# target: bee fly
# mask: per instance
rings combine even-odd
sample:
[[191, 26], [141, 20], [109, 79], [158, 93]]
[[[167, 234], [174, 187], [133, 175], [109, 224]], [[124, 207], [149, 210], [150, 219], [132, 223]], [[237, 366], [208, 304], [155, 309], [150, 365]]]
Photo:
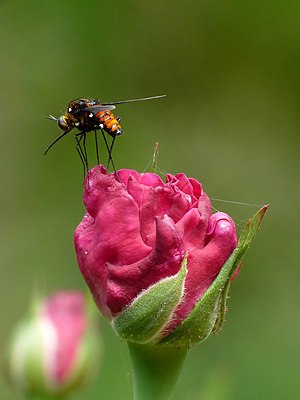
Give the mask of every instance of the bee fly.
[[[96, 152], [98, 165], [100, 163], [99, 158], [97, 135], [97, 131], [100, 129], [108, 152], [108, 167], [111, 161], [114, 171], [116, 172], [115, 164], [112, 158], [112, 151], [116, 137], [121, 135], [123, 133], [120, 124], [120, 117], [115, 117], [111, 111], [115, 109], [117, 104], [121, 104], [131, 102], [143, 101], [165, 97], [164, 95], [150, 97], [118, 101], [115, 102], [103, 103], [99, 100], [93, 100], [81, 98], [71, 101], [68, 106], [66, 113], [57, 118], [51, 115], [46, 118], [56, 121], [63, 132], [48, 146], [44, 154], [45, 156], [50, 149], [50, 148], [62, 138], [75, 128], [76, 128], [80, 131], [75, 134], [76, 144], [76, 148], [84, 168], [84, 176], [88, 170], [88, 160], [86, 146], [86, 134], [93, 131], [95, 136]], [[104, 132], [111, 136], [112, 140], [110, 146]]]

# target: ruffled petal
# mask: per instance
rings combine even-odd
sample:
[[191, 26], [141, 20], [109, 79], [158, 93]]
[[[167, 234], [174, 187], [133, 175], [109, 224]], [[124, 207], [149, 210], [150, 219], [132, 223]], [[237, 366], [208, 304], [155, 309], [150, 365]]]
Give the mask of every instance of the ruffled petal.
[[140, 223], [141, 235], [145, 243], [153, 248], [156, 240], [156, 217], [162, 217], [168, 213], [173, 203], [173, 195], [171, 191], [167, 188], [162, 187], [152, 188], [148, 195], [147, 201], [143, 202], [140, 208]]
[[108, 264], [109, 275], [108, 282], [107, 303], [113, 314], [119, 312], [135, 298], [140, 293], [156, 282], [168, 276], [172, 276], [178, 272], [181, 266], [185, 251], [183, 243], [172, 220], [167, 215], [162, 218], [156, 218], [156, 242], [155, 247], [151, 253], [142, 260], [130, 265], [125, 265], [121, 267], [112, 264]]
[[192, 310], [195, 304], [212, 283], [237, 244], [235, 228], [235, 224], [226, 213], [211, 214], [211, 204], [200, 183], [182, 173], [175, 175], [167, 174], [165, 184], [158, 175], [151, 173], [140, 174], [133, 170], [121, 170], [116, 174], [108, 174], [104, 168], [100, 166], [89, 171], [85, 184], [84, 200], [87, 211], [85, 216], [75, 233], [75, 245], [78, 262], [82, 273], [94, 296], [96, 303], [105, 315], [110, 318], [117, 315], [127, 306], [145, 289], [164, 278], [176, 274], [180, 269], [184, 256], [188, 254], [187, 272], [184, 299], [178, 307], [171, 325], [175, 326]]
[[189, 248], [188, 264], [188, 272], [185, 284], [185, 298], [176, 311], [176, 318], [174, 318], [173, 323], [175, 325], [186, 317], [193, 308], [195, 304], [214, 281], [220, 270], [227, 260], [237, 245], [237, 239], [235, 225], [232, 219], [226, 213], [216, 213], [209, 219], [208, 234], [205, 240], [207, 243], [204, 248], [192, 247]]

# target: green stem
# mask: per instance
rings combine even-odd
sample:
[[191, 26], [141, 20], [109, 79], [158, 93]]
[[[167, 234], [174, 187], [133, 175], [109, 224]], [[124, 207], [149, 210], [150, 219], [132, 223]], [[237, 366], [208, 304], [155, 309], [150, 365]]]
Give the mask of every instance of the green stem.
[[187, 352], [187, 348], [183, 347], [180, 348], [155, 345], [140, 345], [132, 343], [128, 343], [132, 366], [133, 376], [133, 384], [134, 400], [167, 400], [170, 396], [179, 376]]

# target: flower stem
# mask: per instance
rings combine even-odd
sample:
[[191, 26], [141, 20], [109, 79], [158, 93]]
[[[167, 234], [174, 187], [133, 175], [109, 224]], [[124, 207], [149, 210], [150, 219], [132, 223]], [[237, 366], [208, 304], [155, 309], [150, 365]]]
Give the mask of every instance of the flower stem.
[[179, 348], [156, 345], [141, 345], [132, 343], [128, 343], [132, 366], [133, 376], [133, 384], [134, 400], [167, 400], [170, 396], [179, 376], [187, 351], [186, 347]]

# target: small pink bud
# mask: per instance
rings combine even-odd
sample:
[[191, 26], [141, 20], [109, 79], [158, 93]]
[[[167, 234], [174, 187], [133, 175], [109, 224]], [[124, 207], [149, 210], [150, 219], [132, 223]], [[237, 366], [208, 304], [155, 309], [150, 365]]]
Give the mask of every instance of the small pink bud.
[[13, 337], [10, 349], [8, 363], [8, 371], [12, 383], [24, 392], [28, 393], [55, 396], [67, 393], [82, 384], [91, 375], [96, 361], [99, 344], [96, 332], [90, 319], [89, 305], [85, 296], [78, 292], [59, 292], [46, 299], [35, 302], [33, 311], [19, 325]]

